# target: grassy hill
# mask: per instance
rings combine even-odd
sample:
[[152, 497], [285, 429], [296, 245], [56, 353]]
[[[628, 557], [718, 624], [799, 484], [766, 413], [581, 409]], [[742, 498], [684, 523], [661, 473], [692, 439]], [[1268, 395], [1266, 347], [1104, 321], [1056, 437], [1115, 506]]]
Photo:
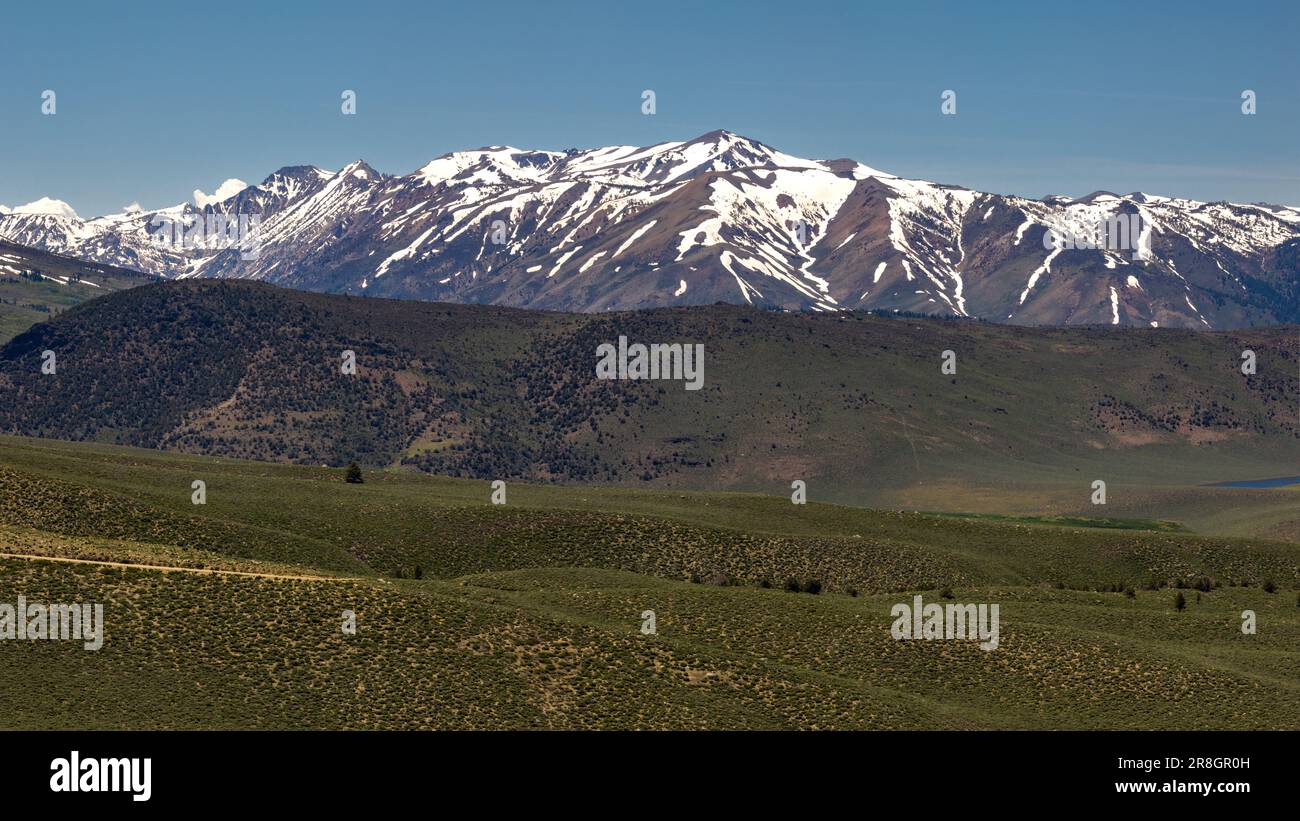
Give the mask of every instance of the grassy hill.
[[[805, 480], [814, 500], [918, 510], [1181, 520], [1204, 532], [1300, 539], [1294, 491], [1277, 489], [1241, 494], [1202, 486], [1214, 482], [1296, 474], [1300, 457], [1300, 330], [1284, 327], [1212, 334], [1159, 329], [1034, 329], [900, 317], [777, 314], [727, 305], [623, 314], [575, 315], [308, 294], [248, 282], [188, 281], [145, 286], [92, 301], [31, 329], [0, 348], [0, 389], [13, 399], [0, 406], [0, 431], [300, 464], [406, 466], [446, 475], [489, 479], [787, 493], [793, 479]], [[596, 348], [621, 336], [645, 342], [698, 342], [705, 345], [705, 389], [687, 392], [679, 382], [596, 381]], [[48, 348], [59, 355], [57, 375], [40, 373], [40, 353]], [[1090, 504], [1092, 481], [1107, 482], [1107, 507]], [[1239, 367], [1243, 350], [1254, 350], [1258, 372], [1244, 376]], [[357, 374], [340, 374], [341, 355], [356, 352]], [[939, 370], [945, 349], [958, 357], [955, 376]]]
[[[108, 634], [103, 649], [89, 653], [73, 642], [0, 641], [0, 686], [8, 693], [4, 727], [699, 728], [1013, 728], [1291, 728], [1300, 716], [1300, 544], [1198, 535], [1177, 523], [1090, 518], [974, 517], [868, 510], [749, 494], [508, 484], [506, 506], [491, 505], [488, 482], [367, 469], [364, 484], [346, 484], [342, 470], [6, 437], [0, 452], [0, 601], [104, 602]], [[935, 602], [947, 587], [958, 602], [999, 603], [1002, 643], [989, 653], [966, 641], [897, 642], [890, 637], [890, 607], [918, 592]], [[1239, 629], [1246, 608], [1258, 614], [1259, 634], [1246, 637]], [[207, 505], [191, 504], [193, 480], [206, 482]], [[341, 631], [343, 610], [357, 613], [357, 635]], [[641, 634], [644, 610], [656, 611], [656, 635]]]

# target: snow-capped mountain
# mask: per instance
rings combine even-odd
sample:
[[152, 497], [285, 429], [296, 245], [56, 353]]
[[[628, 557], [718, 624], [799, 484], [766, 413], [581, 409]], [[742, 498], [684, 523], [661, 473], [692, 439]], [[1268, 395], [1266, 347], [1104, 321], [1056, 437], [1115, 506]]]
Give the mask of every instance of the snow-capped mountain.
[[[1209, 203], [1140, 194], [1028, 199], [903, 178], [848, 160], [807, 161], [727, 131], [716, 131], [686, 142], [555, 152], [496, 147], [450, 153], [405, 176], [386, 176], [359, 160], [336, 172], [302, 166], [283, 168], [253, 187], [224, 186], [211, 196], [196, 192], [196, 204], [82, 220], [65, 204], [47, 201], [0, 215], [0, 237], [63, 254], [174, 277], [238, 277], [327, 292], [590, 311], [730, 301], [787, 309], [880, 309], [952, 314], [1031, 324], [1110, 324], [1222, 328], [1300, 320], [1300, 208], [1258, 204]], [[160, 246], [149, 239], [160, 220], [185, 221], [256, 216], [256, 248]]]

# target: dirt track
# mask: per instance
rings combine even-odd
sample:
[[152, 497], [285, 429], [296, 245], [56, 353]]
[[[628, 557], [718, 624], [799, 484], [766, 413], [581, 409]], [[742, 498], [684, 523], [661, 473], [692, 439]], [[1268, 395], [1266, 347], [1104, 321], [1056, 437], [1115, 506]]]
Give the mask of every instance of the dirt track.
[[360, 581], [361, 577], [342, 577], [299, 575], [289, 575], [203, 568], [194, 568], [82, 559], [15, 553], [0, 552], [0, 558], [11, 558], [117, 567], [150, 570], [165, 572], [184, 572], [200, 574], [225, 575], [283, 580], [326, 581], [324, 582]]

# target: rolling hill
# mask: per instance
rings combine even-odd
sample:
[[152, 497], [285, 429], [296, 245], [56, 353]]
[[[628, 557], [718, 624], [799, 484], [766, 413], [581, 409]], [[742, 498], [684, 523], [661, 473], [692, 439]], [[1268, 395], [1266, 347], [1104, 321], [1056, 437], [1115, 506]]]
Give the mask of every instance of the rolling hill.
[[[1294, 676], [1300, 632], [1300, 547], [1293, 543], [1207, 537], [1154, 522], [1103, 520], [988, 520], [855, 509], [755, 495], [510, 485], [507, 505], [491, 505], [488, 482], [366, 470], [364, 484], [348, 484], [339, 470], [5, 437], [0, 439], [0, 601], [101, 602], [105, 608], [104, 646], [90, 653], [73, 641], [0, 641], [0, 684], [9, 695], [0, 726], [17, 728], [612, 728], [1297, 729], [1300, 688]], [[897, 642], [890, 637], [891, 606], [919, 594], [932, 601], [997, 602], [1001, 608], [999, 648], [985, 653], [973, 642]], [[206, 505], [191, 504], [192, 480], [207, 482]], [[1241, 612], [1256, 611], [1258, 633], [1242, 635]], [[357, 616], [355, 635], [342, 631], [346, 610]], [[647, 609], [655, 612], [655, 632], [642, 632]]]

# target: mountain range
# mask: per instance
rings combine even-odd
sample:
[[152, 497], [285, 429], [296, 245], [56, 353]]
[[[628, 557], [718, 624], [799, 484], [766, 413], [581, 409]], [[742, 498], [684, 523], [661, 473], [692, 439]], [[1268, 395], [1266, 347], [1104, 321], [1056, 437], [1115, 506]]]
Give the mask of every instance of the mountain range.
[[[794, 311], [879, 310], [958, 316], [1029, 325], [1118, 325], [1222, 330], [1300, 320], [1300, 207], [1206, 202], [1137, 193], [1030, 199], [899, 177], [852, 160], [806, 160], [724, 130], [686, 141], [556, 152], [497, 146], [445, 154], [409, 175], [389, 176], [358, 160], [335, 172], [309, 166], [284, 167], [255, 186], [229, 181], [215, 194], [155, 212], [136, 208], [86, 221], [65, 203], [47, 198], [15, 209], [0, 207], [0, 238], [43, 251], [172, 278], [241, 278], [319, 292], [588, 312], [730, 302]], [[162, 245], [152, 240], [161, 223], [242, 216], [258, 219], [255, 254], [235, 247]], [[1118, 223], [1132, 234], [1105, 230]]]

